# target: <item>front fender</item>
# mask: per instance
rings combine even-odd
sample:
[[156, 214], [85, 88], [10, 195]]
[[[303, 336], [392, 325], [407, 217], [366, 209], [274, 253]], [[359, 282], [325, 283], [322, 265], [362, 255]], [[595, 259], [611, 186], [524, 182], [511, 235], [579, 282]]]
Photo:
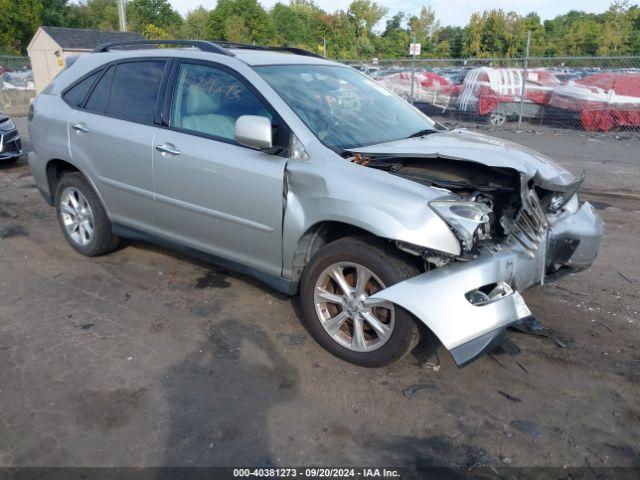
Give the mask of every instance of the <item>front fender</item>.
[[445, 191], [431, 188], [379, 171], [356, 165], [344, 160], [344, 165], [320, 166], [309, 163], [303, 164], [291, 162], [287, 165], [283, 241], [283, 275], [290, 276], [293, 269], [293, 260], [300, 238], [316, 224], [331, 221], [340, 222], [360, 228], [380, 237], [408, 243], [455, 256], [460, 255], [460, 244], [448, 226], [428, 205], [431, 200], [446, 195]]

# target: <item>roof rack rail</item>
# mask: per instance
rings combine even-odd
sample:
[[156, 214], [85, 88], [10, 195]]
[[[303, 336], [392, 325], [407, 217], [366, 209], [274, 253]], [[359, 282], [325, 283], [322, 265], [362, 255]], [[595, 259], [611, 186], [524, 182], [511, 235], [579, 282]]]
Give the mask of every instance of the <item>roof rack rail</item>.
[[188, 46], [194, 47], [206, 52], [215, 53], [233, 57], [236, 55], [216, 43], [202, 40], [131, 40], [133, 41], [113, 42], [103, 44], [94, 49], [91, 53], [97, 53], [108, 52], [111, 48], [135, 46], [140, 45], [165, 45]]
[[274, 47], [254, 45], [230, 42], [222, 41], [213, 41], [212, 43], [222, 46], [226, 48], [247, 49], [257, 50], [264, 51], [280, 51], [294, 53], [294, 54], [307, 56], [319, 58], [323, 58], [323, 57], [310, 51], [295, 47]]

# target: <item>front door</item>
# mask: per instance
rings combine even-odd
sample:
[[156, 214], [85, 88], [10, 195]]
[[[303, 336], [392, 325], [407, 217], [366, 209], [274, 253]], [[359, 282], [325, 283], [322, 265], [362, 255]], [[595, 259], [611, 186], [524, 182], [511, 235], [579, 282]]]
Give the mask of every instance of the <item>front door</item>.
[[[160, 128], [155, 137], [153, 156], [158, 222], [173, 239], [198, 249], [273, 275], [280, 276], [283, 203], [283, 181], [286, 158], [242, 146], [234, 140], [235, 120], [242, 115], [261, 115], [269, 117], [276, 124], [275, 114], [251, 87], [235, 73], [222, 66], [184, 61], [176, 67], [168, 128]], [[280, 124], [275, 139], [283, 138], [284, 125]]]

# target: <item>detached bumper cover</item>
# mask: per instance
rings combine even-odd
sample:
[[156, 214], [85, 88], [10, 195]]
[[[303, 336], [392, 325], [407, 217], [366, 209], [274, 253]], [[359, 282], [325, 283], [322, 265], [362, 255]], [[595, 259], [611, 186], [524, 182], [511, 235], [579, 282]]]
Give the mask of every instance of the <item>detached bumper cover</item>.
[[[406, 280], [374, 294], [369, 300], [373, 302], [378, 299], [392, 302], [408, 310], [427, 326], [450, 352], [458, 366], [463, 366], [500, 343], [506, 328], [531, 314], [520, 292], [532, 286], [544, 283], [545, 274], [552, 267], [569, 273], [586, 269], [596, 257], [603, 232], [603, 223], [590, 204], [584, 203], [576, 212], [557, 220], [550, 228], [546, 239], [533, 257], [517, 246], [510, 246], [492, 254], [486, 253], [474, 260], [467, 262], [457, 262], [442, 268], [424, 273]], [[467, 293], [481, 288], [500, 283], [508, 284], [512, 290], [492, 298], [490, 302], [482, 305], [472, 304], [467, 298]], [[570, 251], [556, 247], [571, 244]]]

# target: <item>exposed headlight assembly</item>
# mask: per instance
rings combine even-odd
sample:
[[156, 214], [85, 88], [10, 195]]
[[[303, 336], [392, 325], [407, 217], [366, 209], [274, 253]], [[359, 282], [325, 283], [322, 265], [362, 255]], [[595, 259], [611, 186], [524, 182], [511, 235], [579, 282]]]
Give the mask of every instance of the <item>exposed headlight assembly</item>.
[[568, 186], [565, 190], [553, 192], [549, 201], [548, 212], [554, 214], [560, 212], [565, 205], [571, 201], [583, 183], [585, 178], [584, 170], [581, 177]]
[[0, 130], [5, 131], [10, 131], [15, 129], [15, 125], [11, 119], [7, 119], [7, 120], [1, 123], [0, 124]]
[[474, 237], [479, 227], [489, 222], [489, 215], [492, 211], [486, 204], [477, 202], [455, 201], [436, 201], [430, 203], [431, 208], [446, 222], [455, 233], [462, 245], [464, 251], [469, 251], [473, 248]]

